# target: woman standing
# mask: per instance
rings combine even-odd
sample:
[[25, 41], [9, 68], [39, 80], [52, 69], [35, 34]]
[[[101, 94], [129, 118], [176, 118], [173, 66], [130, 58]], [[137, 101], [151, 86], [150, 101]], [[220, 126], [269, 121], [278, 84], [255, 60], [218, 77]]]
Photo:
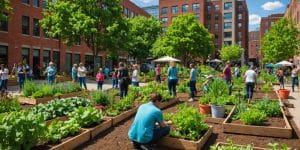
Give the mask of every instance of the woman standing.
[[171, 61], [170, 63], [170, 67], [168, 69], [168, 75], [167, 73], [168, 79], [168, 86], [169, 94], [172, 95], [176, 97], [176, 88], [178, 81], [178, 69], [177, 69], [174, 61]]
[[72, 70], [71, 73], [72, 81], [74, 84], [77, 80], [77, 64], [73, 64]]
[[193, 102], [195, 100], [194, 97], [195, 97], [197, 92], [196, 85], [197, 76], [197, 72], [195, 68], [195, 66], [192, 62], [190, 65], [190, 70], [191, 68], [190, 73], [189, 81], [190, 93], [190, 97], [189, 102]]
[[25, 77], [25, 72], [26, 74], [25, 69], [25, 67], [21, 64], [23, 63], [19, 63], [17, 69], [18, 81], [20, 88], [20, 93], [21, 91], [24, 83]]
[[134, 65], [133, 66], [133, 70], [134, 68], [132, 75], [132, 85], [136, 87], [139, 87], [139, 81], [138, 76], [139, 74], [138, 69], [138, 65], [136, 64]]
[[120, 97], [121, 99], [127, 95], [128, 91], [128, 87], [131, 81], [129, 77], [129, 73], [127, 72], [129, 72], [127, 67], [125, 67], [123, 62], [120, 62], [119, 65], [118, 74], [117, 76], [119, 80], [120, 93]]
[[9, 76], [9, 72], [8, 68], [6, 68], [4, 64], [1, 64], [0, 68], [1, 67], [0, 73], [1, 79], [1, 91], [7, 91], [7, 84]]
[[105, 75], [103, 73], [102, 67], [101, 69], [100, 67], [96, 76], [97, 86], [98, 91], [100, 89], [101, 91], [103, 86]]
[[292, 91], [295, 92], [295, 86], [297, 86], [299, 91], [299, 82], [298, 76], [299, 74], [299, 70], [295, 64], [294, 66], [293, 64], [291, 73], [292, 81]]
[[80, 63], [78, 69], [77, 70], [77, 74], [80, 85], [81, 88], [83, 84], [84, 87], [86, 91], [87, 90], [86, 81], [86, 76], [87, 70], [85, 66], [84, 67], [83, 63]]
[[55, 68], [53, 62], [49, 62], [49, 66], [46, 68], [47, 78], [49, 84], [53, 84], [55, 80], [56, 69]]

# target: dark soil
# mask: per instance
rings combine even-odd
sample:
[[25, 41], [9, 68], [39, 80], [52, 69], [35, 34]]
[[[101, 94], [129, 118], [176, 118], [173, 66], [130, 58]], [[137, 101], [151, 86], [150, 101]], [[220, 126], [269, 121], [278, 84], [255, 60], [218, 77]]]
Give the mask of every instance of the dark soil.
[[[281, 117], [282, 118], [276, 117], [268, 117], [267, 119], [262, 126], [274, 127], [278, 127], [283, 128], [286, 126], [285, 123], [284, 119]], [[230, 123], [241, 124], [245, 124], [240, 120], [235, 120]]]
[[[95, 139], [81, 146], [76, 149], [95, 150], [116, 150], [133, 149], [132, 144], [128, 138], [127, 133], [133, 121], [133, 118], [126, 121], [121, 123], [117, 126], [108, 130], [95, 138]], [[263, 137], [247, 135], [234, 134], [222, 133], [222, 124], [208, 124], [213, 126], [213, 130], [214, 130], [212, 135], [206, 144], [204, 149], [209, 149], [209, 146], [216, 144], [218, 142], [225, 142], [229, 139], [233, 140], [237, 144], [244, 145], [251, 144], [257, 147], [265, 147], [269, 143], [275, 143], [286, 144], [290, 147], [300, 149], [300, 141], [295, 135], [293, 139], [283, 139], [279, 138]], [[177, 106], [174, 106], [162, 111], [166, 113], [174, 112], [173, 113], [177, 111]], [[169, 149], [158, 145], [153, 148], [155, 149], [160, 150]], [[187, 103], [189, 105], [197, 107], [198, 106], [198, 102]]]
[[21, 108], [24, 110], [29, 109], [35, 106], [36, 105], [25, 104], [21, 104]]

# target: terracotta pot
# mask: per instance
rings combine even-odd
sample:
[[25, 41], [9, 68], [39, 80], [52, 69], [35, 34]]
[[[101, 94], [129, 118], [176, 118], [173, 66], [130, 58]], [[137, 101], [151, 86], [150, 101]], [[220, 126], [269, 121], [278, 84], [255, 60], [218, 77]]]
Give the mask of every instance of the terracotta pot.
[[280, 99], [288, 99], [289, 98], [290, 90], [284, 89], [279, 89], [278, 91], [278, 95]]
[[206, 115], [211, 113], [211, 106], [209, 105], [203, 104], [199, 104], [199, 109], [200, 113]]

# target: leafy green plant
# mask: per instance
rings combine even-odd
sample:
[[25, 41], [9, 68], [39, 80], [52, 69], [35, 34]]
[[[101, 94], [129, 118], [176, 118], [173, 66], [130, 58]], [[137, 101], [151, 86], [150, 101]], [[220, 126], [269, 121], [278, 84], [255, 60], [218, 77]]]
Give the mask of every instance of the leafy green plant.
[[35, 82], [31, 80], [26, 80], [24, 83], [22, 90], [23, 94], [25, 97], [29, 97], [30, 96], [38, 90], [38, 88], [37, 84], [33, 83]]
[[100, 124], [103, 120], [103, 116], [102, 111], [99, 110], [93, 107], [82, 107], [80, 106], [79, 108], [69, 114], [70, 119], [74, 119], [81, 127], [91, 127], [91, 126]]
[[211, 145], [210, 150], [253, 150], [253, 147], [249, 144], [246, 146], [236, 146], [232, 140], [227, 140], [227, 141], [226, 145], [216, 146], [212, 146]]
[[187, 85], [189, 83], [185, 82], [182, 82], [184, 83], [179, 84], [177, 88], [177, 92], [180, 93], [188, 93], [189, 91], [189, 89]]
[[99, 90], [90, 92], [90, 95], [91, 101], [93, 105], [98, 105], [107, 106], [111, 103], [110, 102], [109, 98], [105, 92], [101, 91], [97, 91]]
[[290, 148], [285, 144], [280, 145], [277, 143], [268, 143], [268, 147], [269, 146], [271, 150], [291, 150], [291, 148]]
[[109, 116], [115, 116], [119, 114], [123, 111], [126, 111], [132, 108], [133, 108], [134, 97], [128, 95], [121, 100], [117, 102], [115, 102], [106, 110], [106, 114]]
[[269, 83], [265, 83], [267, 84], [263, 84], [263, 87], [262, 85], [261, 89], [263, 92], [272, 91], [273, 89], [272, 85]]
[[0, 149], [17, 149], [28, 150], [34, 147], [38, 142], [39, 141], [44, 139], [46, 134], [46, 126], [43, 119], [40, 115], [34, 115], [30, 113], [28, 112], [30, 111], [22, 111], [18, 112], [12, 112], [8, 114], [4, 114], [0, 115]]
[[248, 110], [240, 114], [240, 119], [244, 124], [249, 125], [262, 125], [265, 120], [266, 120], [267, 116], [265, 113], [260, 111], [260, 110], [255, 109], [252, 109]]
[[19, 111], [21, 108], [21, 106], [16, 97], [12, 98], [14, 97], [6, 97], [8, 98], [4, 98], [0, 99], [0, 114], [2, 113], [15, 111]]
[[210, 102], [210, 97], [206, 95], [202, 97], [201, 97], [199, 101], [200, 104], [209, 104]]
[[260, 110], [260, 111], [265, 113], [268, 117], [277, 117], [282, 115], [282, 114], [279, 103], [278, 101], [266, 100], [262, 100], [264, 101], [260, 101], [254, 104], [251, 108], [254, 109]]
[[170, 136], [174, 137], [181, 138], [189, 140], [193, 140], [193, 141], [197, 140], [208, 130], [209, 126], [203, 121], [203, 117], [199, 112], [198, 110], [192, 107], [188, 107], [187, 105], [182, 105], [179, 107], [179, 111], [175, 114], [170, 114], [165, 115], [167, 119], [170, 119], [175, 127], [175, 129], [170, 131]]
[[211, 103], [212, 105], [223, 106], [230, 100], [230, 96], [225, 96], [221, 97], [214, 97], [211, 99]]

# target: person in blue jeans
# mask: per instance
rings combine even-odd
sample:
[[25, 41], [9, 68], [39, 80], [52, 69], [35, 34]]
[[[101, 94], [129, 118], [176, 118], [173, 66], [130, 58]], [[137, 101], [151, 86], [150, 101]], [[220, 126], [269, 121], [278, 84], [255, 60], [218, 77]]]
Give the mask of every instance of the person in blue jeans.
[[190, 91], [190, 97], [189, 101], [191, 102], [194, 101], [194, 98], [197, 92], [196, 85], [197, 76], [197, 72], [195, 68], [195, 66], [192, 62], [190, 65], [191, 70], [190, 71], [189, 83]]
[[21, 64], [23, 63], [19, 63], [17, 69], [18, 81], [20, 88], [20, 93], [21, 91], [24, 83], [25, 77], [25, 72], [26, 74], [25, 67]]
[[167, 125], [172, 123], [171, 121], [165, 122], [164, 121], [162, 112], [158, 107], [159, 102], [162, 100], [162, 96], [159, 94], [154, 93], [150, 95], [150, 102], [144, 104], [139, 107], [133, 122], [128, 132], [128, 136], [129, 138], [133, 143], [135, 148], [138, 149], [151, 149], [149, 145], [157, 142], [163, 137], [169, 134], [171, 128]]
[[170, 68], [169, 66], [167, 73], [168, 71], [167, 77], [168, 75], [168, 86], [169, 94], [172, 95], [176, 97], [176, 88], [178, 80], [178, 69], [177, 69], [174, 61], [171, 61], [170, 64]]
[[298, 76], [299, 74], [299, 70], [295, 64], [294, 66], [293, 64], [291, 73], [292, 83], [292, 92], [295, 92], [295, 86], [297, 86], [299, 91], [299, 82]]
[[53, 84], [55, 80], [55, 76], [56, 70], [54, 66], [52, 65], [54, 65], [53, 62], [50, 62], [48, 67], [46, 68], [47, 76], [48, 84]]

